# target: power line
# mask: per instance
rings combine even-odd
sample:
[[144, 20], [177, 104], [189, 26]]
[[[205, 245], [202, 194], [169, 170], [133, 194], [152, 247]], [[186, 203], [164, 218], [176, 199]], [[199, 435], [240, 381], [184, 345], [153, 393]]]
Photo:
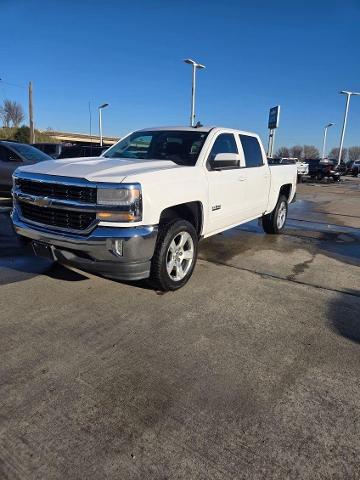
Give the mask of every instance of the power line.
[[25, 89], [28, 88], [24, 85], [21, 85], [8, 82], [4, 81], [1, 77], [0, 79], [0, 83], [7, 85]]

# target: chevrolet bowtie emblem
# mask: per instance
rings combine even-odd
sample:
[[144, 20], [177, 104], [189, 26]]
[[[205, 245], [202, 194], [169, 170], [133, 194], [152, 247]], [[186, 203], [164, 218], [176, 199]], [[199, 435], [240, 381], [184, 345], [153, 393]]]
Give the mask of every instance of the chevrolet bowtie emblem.
[[33, 199], [32, 204], [41, 207], [47, 207], [51, 206], [52, 202], [52, 200], [47, 197], [43, 197], [39, 198]]

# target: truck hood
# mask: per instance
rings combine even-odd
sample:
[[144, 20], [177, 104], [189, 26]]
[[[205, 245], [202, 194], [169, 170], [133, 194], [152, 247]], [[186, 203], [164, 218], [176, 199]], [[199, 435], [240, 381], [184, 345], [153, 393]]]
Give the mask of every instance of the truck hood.
[[37, 173], [41, 174], [77, 178], [83, 178], [90, 181], [99, 182], [122, 182], [127, 176], [182, 167], [171, 161], [165, 160], [145, 160], [131, 159], [96, 157], [84, 157], [82, 158], [75, 158], [46, 161], [27, 166], [21, 167], [16, 171], [20, 172]]

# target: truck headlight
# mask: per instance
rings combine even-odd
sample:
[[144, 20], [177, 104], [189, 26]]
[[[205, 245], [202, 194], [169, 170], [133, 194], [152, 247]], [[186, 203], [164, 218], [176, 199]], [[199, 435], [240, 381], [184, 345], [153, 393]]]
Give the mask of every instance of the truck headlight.
[[116, 188], [97, 188], [97, 205], [107, 207], [105, 206], [113, 207], [108, 211], [104, 210], [97, 213], [97, 218], [104, 221], [125, 222], [138, 221], [142, 219], [141, 185], [137, 184], [124, 184]]

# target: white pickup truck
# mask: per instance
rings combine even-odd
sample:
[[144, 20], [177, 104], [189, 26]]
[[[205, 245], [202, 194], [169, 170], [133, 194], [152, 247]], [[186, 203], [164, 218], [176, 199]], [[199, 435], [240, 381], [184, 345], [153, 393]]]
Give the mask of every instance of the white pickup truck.
[[175, 290], [183, 286], [191, 276], [195, 266], [199, 240], [260, 217], [265, 233], [278, 234], [283, 228], [287, 217], [288, 205], [295, 197], [297, 172], [296, 165], [268, 166], [266, 154], [259, 137], [255, 134], [227, 128], [211, 127], [162, 127], [137, 131], [130, 134], [97, 158], [79, 158], [45, 161], [17, 169], [14, 175], [13, 191], [14, 205], [11, 219], [18, 234], [31, 239], [35, 253], [83, 270], [122, 280], [136, 280], [148, 278], [156, 289]]

